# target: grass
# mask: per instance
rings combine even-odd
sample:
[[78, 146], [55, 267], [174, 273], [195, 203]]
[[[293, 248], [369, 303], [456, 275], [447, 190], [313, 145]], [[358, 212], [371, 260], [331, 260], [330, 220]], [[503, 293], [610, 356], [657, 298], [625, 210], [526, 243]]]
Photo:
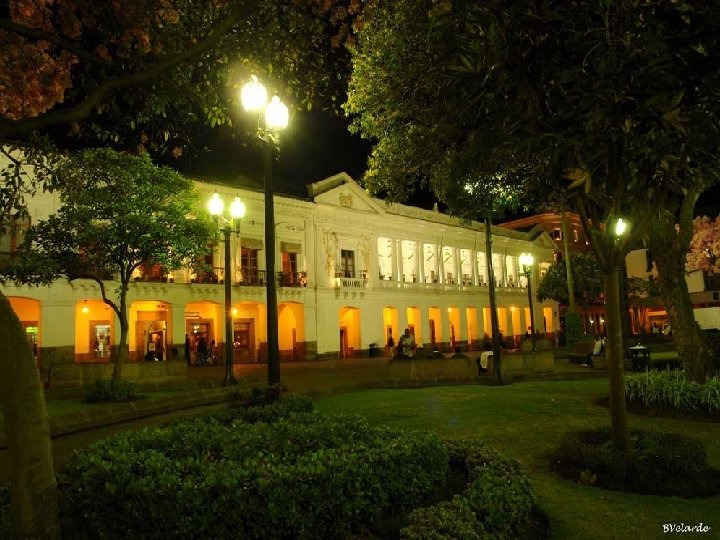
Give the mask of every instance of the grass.
[[[316, 408], [324, 414], [360, 414], [374, 424], [422, 430], [431, 429], [448, 438], [477, 438], [521, 462], [530, 475], [541, 506], [550, 520], [552, 537], [560, 539], [585, 539], [664, 538], [662, 524], [705, 524], [712, 528], [703, 538], [720, 538], [720, 497], [686, 500], [675, 497], [644, 496], [609, 491], [564, 480], [552, 474], [548, 467], [548, 455], [564, 432], [606, 426], [609, 422], [608, 410], [594, 403], [607, 395], [607, 381], [603, 379], [573, 381], [551, 381], [518, 383], [504, 387], [484, 386], [437, 387], [412, 390], [373, 390], [345, 394], [317, 400]], [[630, 427], [679, 432], [698, 438], [706, 447], [710, 464], [720, 470], [720, 423], [630, 415]]]

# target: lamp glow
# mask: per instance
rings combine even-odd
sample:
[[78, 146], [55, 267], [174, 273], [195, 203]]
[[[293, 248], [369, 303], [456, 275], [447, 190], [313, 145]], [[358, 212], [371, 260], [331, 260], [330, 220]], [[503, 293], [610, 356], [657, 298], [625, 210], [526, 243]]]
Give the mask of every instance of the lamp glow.
[[622, 218], [618, 218], [618, 219], [615, 226], [615, 232], [616, 236], [621, 236], [625, 233], [627, 229], [627, 225]]
[[248, 82], [242, 87], [240, 96], [243, 107], [246, 111], [261, 111], [265, 106], [267, 102], [267, 91], [262, 83], [260, 83], [256, 76], [252, 74], [250, 81]]
[[211, 198], [208, 203], [208, 209], [211, 216], [216, 217], [222, 215], [224, 207], [224, 202], [220, 197], [218, 192], [216, 191]]
[[528, 253], [522, 253], [519, 258], [519, 261], [522, 266], [526, 267], [530, 267], [534, 264], [534, 259], [532, 255]]
[[280, 100], [278, 96], [273, 96], [272, 100], [267, 106], [265, 110], [265, 122], [267, 127], [272, 130], [284, 129], [288, 125], [289, 117], [288, 108]]
[[246, 209], [244, 204], [239, 197], [235, 197], [232, 202], [230, 206], [230, 214], [233, 219], [240, 219], [244, 217]]
[[84, 314], [88, 314], [89, 312], [89, 308], [87, 304], [87, 301], [85, 301], [83, 307], [81, 308], [81, 312]]

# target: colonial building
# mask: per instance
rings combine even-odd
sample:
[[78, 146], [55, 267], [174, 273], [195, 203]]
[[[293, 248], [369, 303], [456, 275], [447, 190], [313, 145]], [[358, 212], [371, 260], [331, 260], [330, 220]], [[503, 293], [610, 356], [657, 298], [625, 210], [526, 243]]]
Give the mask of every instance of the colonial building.
[[[373, 199], [345, 173], [309, 185], [306, 198], [275, 196], [276, 243], [268, 247], [264, 241], [263, 192], [197, 180], [197, 188], [207, 200], [217, 191], [227, 202], [239, 195], [248, 209], [238, 234], [231, 236], [231, 269], [224, 268], [223, 242], [209, 247], [207, 262], [212, 271], [198, 275], [187, 269], [168, 273], [158, 267], [138, 269], [130, 293], [130, 362], [142, 362], [149, 353], [164, 352], [162, 360], [183, 359], [186, 335], [190, 342], [192, 364], [196, 361], [196, 347], [200, 340], [217, 342], [219, 358], [225, 345], [224, 280], [232, 280], [233, 349], [235, 362], [264, 362], [266, 335], [265, 285], [270, 278], [278, 282], [279, 342], [283, 361], [362, 355], [383, 348], [391, 336], [396, 343], [405, 328], [410, 328], [418, 345], [430, 350], [478, 349], [491, 334], [488, 292], [488, 266], [483, 223], [465, 223], [441, 213]], [[102, 301], [98, 286], [90, 280], [58, 280], [50, 287], [3, 285], [3, 291], [21, 320], [44, 369], [53, 364], [110, 362], [120, 327], [113, 313]], [[530, 325], [527, 282], [517, 260], [524, 251], [535, 256], [531, 276], [534, 286], [552, 262], [554, 246], [549, 236], [537, 228], [529, 233], [493, 227], [492, 266], [495, 274], [500, 331], [507, 343], [517, 343]], [[552, 335], [558, 328], [558, 306], [552, 302], [533, 302], [536, 331]], [[46, 193], [29, 201], [30, 222], [45, 218], [57, 208], [57, 197]], [[8, 231], [0, 245], [5, 252], [13, 250], [27, 221]], [[277, 267], [268, 271], [264, 266], [264, 249], [275, 249]]]

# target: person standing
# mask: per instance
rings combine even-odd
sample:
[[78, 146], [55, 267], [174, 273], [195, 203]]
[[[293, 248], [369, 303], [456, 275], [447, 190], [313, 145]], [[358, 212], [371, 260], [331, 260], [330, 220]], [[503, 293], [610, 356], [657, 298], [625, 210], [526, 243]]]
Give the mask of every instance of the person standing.
[[188, 334], [185, 334], [185, 342], [184, 349], [185, 357], [188, 367], [191, 363], [191, 344], [190, 339]]
[[196, 364], [199, 365], [207, 363], [208, 359], [207, 357], [208, 349], [208, 345], [204, 337], [205, 336], [201, 336], [198, 343], [197, 350], [197, 360]]
[[399, 349], [402, 355], [409, 358], [413, 357], [414, 352], [415, 348], [415, 342], [414, 337], [411, 333], [409, 328], [406, 328], [403, 335], [401, 337], [398, 344]]

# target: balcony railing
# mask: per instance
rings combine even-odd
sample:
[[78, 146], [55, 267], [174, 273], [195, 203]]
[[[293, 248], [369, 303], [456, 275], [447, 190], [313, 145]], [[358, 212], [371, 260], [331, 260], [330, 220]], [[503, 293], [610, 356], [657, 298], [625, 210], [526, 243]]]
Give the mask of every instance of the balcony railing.
[[239, 276], [237, 284], [241, 286], [266, 286], [266, 270], [248, 269], [243, 268], [239, 270], [238, 274]]
[[361, 277], [355, 277], [347, 273], [337, 272], [335, 275], [334, 284], [335, 288], [356, 289], [363, 289], [367, 288], [368, 280], [365, 274]]
[[278, 285], [281, 287], [307, 287], [307, 276], [306, 272], [278, 272], [277, 278], [278, 280]]

